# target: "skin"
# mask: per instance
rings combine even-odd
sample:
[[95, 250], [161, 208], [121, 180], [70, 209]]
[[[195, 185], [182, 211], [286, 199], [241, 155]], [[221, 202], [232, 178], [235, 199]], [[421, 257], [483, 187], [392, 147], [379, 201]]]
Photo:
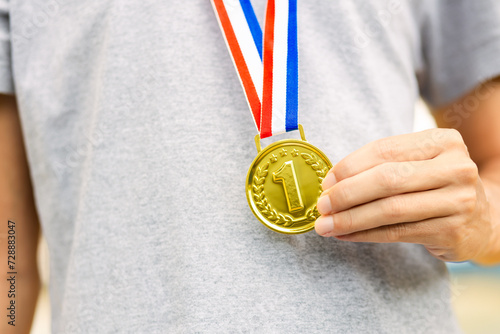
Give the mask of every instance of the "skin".
[[[500, 263], [500, 115], [500, 84], [498, 80], [479, 87], [457, 101], [434, 112], [438, 126], [456, 129], [437, 129], [378, 140], [354, 152], [335, 165], [323, 182], [324, 192], [317, 206], [322, 215], [316, 223], [316, 231], [321, 235], [354, 242], [408, 242], [423, 244], [433, 256], [446, 261], [473, 260], [482, 264]], [[8, 326], [6, 321], [0, 321], [0, 333], [29, 333], [40, 285], [36, 261], [39, 227], [15, 97], [0, 95], [0, 250], [7, 250], [7, 219], [16, 221], [16, 268], [17, 272], [16, 327]], [[8, 291], [7, 281], [3, 278], [0, 282], [0, 305], [7, 305], [9, 300], [3, 291]], [[6, 273], [7, 251], [0, 251], [0, 263], [3, 267], [2, 276]], [[477, 104], [472, 111], [458, 107], [477, 100]]]
[[[32, 189], [16, 104], [14, 96], [0, 95], [0, 271], [1, 275], [0, 284], [0, 333], [11, 334], [16, 333], [29, 333], [40, 287], [40, 283], [36, 260], [36, 254], [39, 237], [39, 225], [33, 197]], [[15, 256], [16, 286], [15, 304], [16, 308], [16, 327], [7, 324], [7, 308], [10, 302], [8, 295], [10, 284], [6, 281], [10, 275], [6, 274], [8, 270], [8, 220], [14, 221], [16, 229], [16, 252]]]
[[421, 244], [435, 257], [444, 261], [460, 261], [471, 260], [484, 265], [500, 264], [500, 80], [496, 79], [479, 86], [456, 101], [433, 112], [439, 128], [421, 132], [390, 137], [374, 141], [345, 157], [330, 170], [322, 185], [324, 190], [318, 202], [318, 210], [322, 215], [317, 221], [315, 227], [317, 233], [325, 237], [333, 237], [342, 241], [386, 243], [402, 242]]

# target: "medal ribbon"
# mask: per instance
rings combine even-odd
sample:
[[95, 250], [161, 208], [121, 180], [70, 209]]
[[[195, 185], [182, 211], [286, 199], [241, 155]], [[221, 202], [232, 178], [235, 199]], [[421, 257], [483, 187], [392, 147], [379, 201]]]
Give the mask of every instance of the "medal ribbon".
[[264, 138], [281, 133], [298, 129], [298, 53], [297, 30], [297, 0], [268, 0], [265, 19], [264, 36], [252, 6], [250, 0], [211, 0], [223, 34], [241, 82], [260, 137]]

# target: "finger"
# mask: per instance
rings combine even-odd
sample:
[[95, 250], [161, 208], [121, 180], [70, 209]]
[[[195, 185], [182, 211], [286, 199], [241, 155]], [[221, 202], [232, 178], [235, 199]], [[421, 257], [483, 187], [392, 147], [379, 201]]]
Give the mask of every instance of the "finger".
[[316, 229], [322, 235], [336, 236], [354, 233], [360, 231], [373, 229], [382, 226], [396, 224], [404, 222], [414, 222], [439, 217], [444, 217], [457, 213], [457, 209], [456, 205], [459, 194], [454, 188], [442, 188], [440, 189], [399, 195], [378, 200], [330, 215], [320, 217], [316, 223]]
[[434, 158], [444, 151], [452, 148], [456, 148], [466, 152], [467, 150], [462, 138], [458, 131], [451, 129], [432, 129], [420, 132], [389, 137], [377, 140], [368, 144], [347, 156], [334, 166], [331, 171], [335, 176], [337, 182], [353, 176], [382, 163], [389, 162], [416, 161], [426, 160]]
[[421, 244], [425, 246], [429, 246], [449, 244], [455, 242], [454, 240], [460, 238], [459, 234], [452, 231], [458, 231], [455, 227], [457, 225], [454, 220], [454, 216], [433, 218], [417, 222], [395, 224], [382, 226], [374, 229], [357, 232], [350, 234], [338, 236], [336, 238], [343, 241], [360, 242], [390, 243], [401, 242]]
[[450, 183], [450, 174], [442, 169], [452, 168], [453, 165], [441, 159], [437, 158], [432, 160], [391, 163], [384, 163], [347, 179], [343, 180], [324, 192], [318, 201], [317, 206], [319, 212], [323, 215], [343, 211], [353, 207], [379, 199], [404, 193], [413, 192], [418, 192], [443, 187]]

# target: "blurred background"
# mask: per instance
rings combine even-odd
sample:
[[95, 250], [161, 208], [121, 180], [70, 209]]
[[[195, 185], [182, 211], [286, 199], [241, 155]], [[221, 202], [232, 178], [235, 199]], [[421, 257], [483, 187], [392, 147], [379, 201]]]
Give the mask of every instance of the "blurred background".
[[[470, 263], [449, 263], [451, 297], [458, 320], [465, 334], [500, 334], [500, 266], [488, 268], [476, 266]], [[43, 283], [32, 328], [31, 334], [50, 334], [50, 305], [47, 284], [49, 277], [49, 259], [47, 246], [43, 237], [39, 247], [38, 262]], [[416, 107], [414, 131], [419, 131], [435, 127], [434, 120], [423, 102], [419, 102]]]

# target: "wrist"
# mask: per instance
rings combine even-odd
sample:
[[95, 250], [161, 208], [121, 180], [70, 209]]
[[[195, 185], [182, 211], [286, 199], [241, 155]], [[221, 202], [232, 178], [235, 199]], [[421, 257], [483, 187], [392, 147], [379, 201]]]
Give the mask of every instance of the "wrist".
[[500, 194], [499, 189], [498, 182], [490, 181], [486, 178], [482, 177], [482, 182], [487, 200], [485, 209], [486, 213], [486, 224], [489, 224], [489, 230], [485, 239], [481, 244], [481, 249], [476, 256], [475, 256], [470, 260], [477, 264], [485, 266], [490, 266], [500, 264], [500, 206], [499, 208], [500, 201], [496, 200]]

